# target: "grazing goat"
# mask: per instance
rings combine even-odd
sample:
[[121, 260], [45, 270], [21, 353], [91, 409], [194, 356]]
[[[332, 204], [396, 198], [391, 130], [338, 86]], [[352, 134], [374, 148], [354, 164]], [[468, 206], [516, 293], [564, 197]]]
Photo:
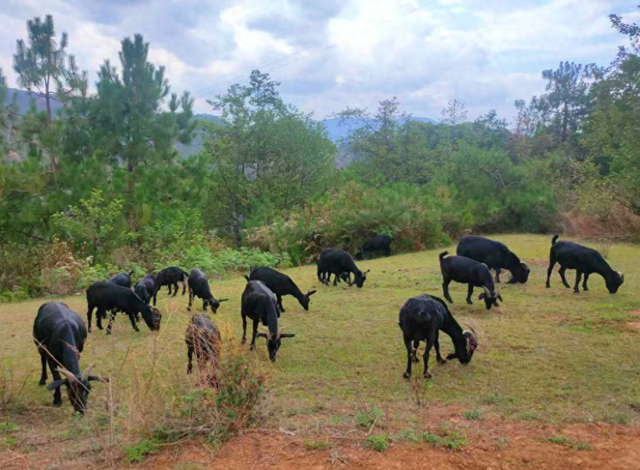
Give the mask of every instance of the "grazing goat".
[[140, 331], [136, 324], [136, 317], [138, 313], [141, 313], [144, 320], [148, 327], [153, 331], [159, 330], [162, 316], [157, 308], [151, 307], [143, 302], [133, 291], [107, 282], [96, 282], [90, 286], [86, 293], [88, 305], [87, 317], [88, 319], [88, 329], [91, 333], [91, 322], [93, 310], [97, 308], [96, 321], [99, 329], [103, 329], [101, 319], [106, 316], [106, 311], [111, 311], [111, 316], [107, 330], [107, 334], [111, 334], [112, 325], [118, 310], [127, 314], [135, 331]]
[[495, 282], [500, 283], [499, 277], [502, 269], [506, 269], [511, 272], [512, 276], [508, 283], [526, 283], [530, 273], [530, 268], [517, 257], [507, 246], [502, 243], [478, 236], [469, 235], [461, 238], [457, 248], [457, 255], [472, 259], [485, 264], [491, 269], [495, 269]]
[[[263, 337], [267, 339], [267, 345], [270, 361], [275, 361], [279, 349], [283, 338], [295, 337], [295, 334], [287, 334], [283, 333], [278, 324], [279, 312], [276, 298], [272, 291], [261, 281], [253, 281], [246, 277], [247, 283], [241, 299], [241, 313], [243, 325], [243, 334], [241, 344], [246, 344], [247, 316], [253, 321], [252, 339], [250, 345], [250, 350], [255, 350], [255, 341], [256, 337]], [[257, 330], [259, 322], [268, 328], [268, 332], [258, 334]]]
[[[87, 401], [91, 386], [89, 382], [94, 381], [107, 381], [99, 377], [89, 375], [90, 366], [81, 375], [79, 361], [87, 336], [87, 330], [81, 317], [62, 302], [47, 302], [39, 308], [33, 327], [33, 338], [40, 355], [42, 370], [39, 386], [45, 385], [47, 380], [47, 362], [50, 369], [53, 381], [47, 388], [49, 391], [54, 390], [53, 406], [61, 406], [62, 402], [60, 389], [62, 385], [66, 386], [69, 399], [72, 405], [77, 412], [84, 414], [87, 406]], [[66, 377], [61, 378], [60, 373]]]
[[192, 360], [194, 353], [196, 357], [200, 371], [207, 371], [208, 381], [212, 386], [217, 386], [218, 382], [216, 373], [220, 365], [220, 352], [221, 338], [218, 330], [211, 319], [205, 314], [195, 314], [192, 317], [185, 334], [185, 340], [188, 351], [188, 361], [187, 374], [192, 373]]
[[306, 312], [309, 310], [310, 296], [316, 293], [316, 289], [303, 294], [291, 278], [288, 276], [268, 267], [260, 267], [253, 270], [250, 274], [249, 279], [261, 281], [276, 295], [278, 305], [281, 312], [285, 312], [282, 303], [282, 296], [287, 295], [291, 295], [297, 299]]
[[186, 280], [190, 275], [181, 268], [174, 266], [163, 269], [159, 272], [156, 278], [158, 292], [164, 285], [168, 286], [168, 292], [171, 296], [173, 285], [174, 289], [173, 296], [176, 297], [178, 290], [178, 282], [182, 283], [183, 289], [182, 295], [185, 295], [186, 291]]
[[373, 254], [377, 252], [383, 252], [386, 257], [390, 256], [391, 252], [390, 246], [394, 238], [386, 235], [377, 235], [364, 243], [358, 251], [355, 256], [358, 260], [366, 259], [368, 253]]
[[610, 294], [615, 294], [624, 281], [624, 275], [620, 272], [614, 271], [604, 259], [598, 251], [578, 244], [573, 242], [565, 241], [556, 242], [559, 236], [555, 235], [552, 239], [552, 244], [550, 252], [550, 260], [547, 275], [546, 287], [550, 289], [550, 278], [554, 267], [556, 263], [560, 264], [559, 274], [565, 287], [570, 288], [565, 277], [565, 271], [568, 269], [576, 269], [576, 279], [574, 289], [574, 293], [579, 293], [579, 285], [582, 277], [584, 274], [583, 290], [588, 292], [587, 282], [590, 274], [596, 273], [603, 277], [607, 288]]
[[219, 301], [214, 298], [211, 292], [208, 280], [205, 274], [200, 269], [193, 269], [188, 279], [189, 293], [189, 299], [188, 310], [191, 311], [194, 297], [197, 297], [203, 299], [203, 311], [206, 311], [208, 305], [210, 307], [214, 314], [216, 314], [221, 302], [227, 301], [229, 299], [222, 299]]
[[407, 379], [411, 377], [412, 362], [418, 362], [417, 353], [420, 341], [426, 341], [426, 349], [423, 357], [424, 363], [424, 378], [432, 378], [428, 368], [430, 348], [435, 347], [437, 361], [442, 364], [446, 362], [441, 356], [439, 346], [439, 331], [441, 330], [450, 336], [456, 352], [448, 355], [447, 359], [458, 358], [462, 364], [468, 364], [471, 360], [474, 352], [478, 344], [475, 332], [463, 330], [453, 317], [445, 303], [439, 297], [424, 294], [408, 300], [400, 310], [399, 319], [399, 325], [403, 333], [403, 337], [407, 353], [407, 368], [402, 377]]
[[128, 273], [120, 273], [116, 275], [108, 281], [111, 283], [125, 288], [131, 289], [131, 276], [135, 273], [132, 271]]
[[153, 305], [156, 306], [158, 287], [157, 289], [156, 277], [152, 274], [148, 274], [143, 277], [143, 279], [134, 285], [134, 293], [142, 300], [143, 300], [148, 306], [153, 298]]
[[441, 270], [443, 278], [443, 290], [445, 298], [451, 303], [453, 303], [449, 293], [448, 287], [451, 281], [468, 284], [468, 294], [466, 300], [468, 304], [472, 304], [471, 297], [473, 294], [474, 287], [481, 287], [486, 291], [480, 294], [479, 300], [484, 300], [488, 310], [494, 305], [499, 307], [498, 300], [502, 301], [499, 288], [497, 292], [495, 290], [495, 284], [488, 267], [484, 264], [465, 257], [457, 256], [444, 257], [449, 253], [445, 251], [439, 255]]
[[[362, 287], [370, 270], [363, 272], [358, 268], [350, 254], [345, 251], [333, 248], [329, 248], [324, 250], [321, 254], [317, 264], [317, 275], [319, 280], [328, 286], [331, 274], [335, 274], [334, 285], [337, 285], [339, 275], [344, 279], [343, 274], [347, 274], [347, 279], [349, 279], [349, 274], [353, 273], [355, 278], [353, 282], [349, 280], [348, 283], [351, 287], [355, 282], [358, 288]], [[329, 280], [326, 279], [327, 273]]]

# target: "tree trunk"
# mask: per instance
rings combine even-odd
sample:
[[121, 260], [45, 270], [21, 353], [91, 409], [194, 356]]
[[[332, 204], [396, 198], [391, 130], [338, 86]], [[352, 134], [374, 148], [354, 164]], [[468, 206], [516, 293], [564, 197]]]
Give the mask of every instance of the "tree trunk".
[[566, 102], [564, 103], [563, 114], [563, 118], [561, 136], [561, 142], [563, 142], [564, 143], [567, 139], [568, 117], [568, 103]]

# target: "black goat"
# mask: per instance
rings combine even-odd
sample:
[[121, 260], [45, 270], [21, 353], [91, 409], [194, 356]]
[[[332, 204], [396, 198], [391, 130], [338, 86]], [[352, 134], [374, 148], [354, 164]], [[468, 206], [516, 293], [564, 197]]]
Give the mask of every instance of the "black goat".
[[[81, 375], [79, 361], [87, 336], [87, 329], [81, 317], [62, 302], [47, 302], [40, 307], [34, 322], [33, 331], [34, 341], [40, 354], [42, 369], [39, 385], [45, 385], [47, 380], [47, 362], [50, 369], [53, 381], [46, 389], [54, 391], [53, 406], [62, 406], [61, 392], [60, 388], [62, 384], [66, 386], [69, 399], [75, 410], [82, 414], [86, 411], [88, 395], [91, 389], [90, 381], [108, 381], [99, 377], [89, 375], [90, 366]], [[64, 379], [60, 378], [60, 374], [65, 375]]]
[[174, 289], [173, 296], [176, 297], [178, 290], [178, 282], [182, 283], [183, 289], [182, 295], [185, 295], [186, 291], [186, 280], [190, 275], [181, 268], [174, 266], [163, 269], [159, 272], [156, 278], [158, 292], [164, 285], [168, 286], [168, 292], [171, 296], [173, 285]]
[[373, 254], [377, 252], [383, 252], [386, 257], [390, 256], [391, 252], [390, 246], [394, 238], [386, 235], [377, 235], [363, 243], [360, 250], [356, 253], [355, 257], [359, 260], [366, 259], [368, 253]]
[[143, 277], [143, 279], [134, 285], [134, 293], [142, 300], [143, 300], [148, 306], [153, 298], [153, 305], [156, 306], [158, 287], [157, 289], [156, 277], [152, 274], [148, 274]]
[[[243, 334], [241, 343], [245, 344], [246, 340], [247, 316], [253, 321], [252, 339], [250, 345], [251, 350], [255, 350], [255, 340], [257, 336], [266, 338], [269, 356], [270, 361], [275, 361], [279, 349], [283, 338], [295, 337], [295, 334], [287, 334], [283, 333], [278, 324], [279, 312], [275, 294], [261, 281], [252, 281], [247, 277], [247, 284], [242, 295], [241, 304], [241, 313], [243, 325]], [[268, 328], [268, 332], [258, 334], [257, 330], [259, 322]]]
[[444, 257], [449, 253], [445, 251], [439, 255], [441, 270], [443, 278], [443, 290], [445, 298], [450, 302], [453, 303], [449, 293], [448, 287], [451, 281], [468, 284], [468, 294], [466, 300], [468, 304], [472, 304], [471, 297], [473, 294], [474, 287], [481, 287], [486, 291], [480, 294], [479, 300], [484, 300], [487, 309], [491, 309], [492, 305], [498, 306], [498, 300], [502, 301], [499, 288], [497, 292], [495, 290], [495, 284], [488, 267], [484, 264], [465, 257], [457, 256]]
[[107, 334], [111, 333], [112, 325], [118, 310], [127, 314], [135, 331], [140, 331], [136, 324], [136, 317], [138, 313], [141, 313], [144, 320], [148, 327], [153, 331], [159, 330], [162, 316], [157, 308], [151, 307], [143, 302], [133, 291], [107, 282], [96, 282], [90, 286], [86, 293], [88, 305], [87, 317], [88, 319], [88, 329], [91, 333], [91, 321], [93, 310], [97, 308], [96, 321], [99, 329], [103, 329], [101, 319], [106, 316], [106, 311], [111, 311], [111, 316], [107, 330]]
[[550, 289], [550, 278], [554, 267], [556, 263], [560, 264], [559, 274], [565, 287], [570, 288], [565, 277], [565, 272], [568, 268], [577, 270], [574, 292], [579, 294], [579, 285], [583, 274], [584, 275], [583, 290], [588, 292], [587, 282], [590, 274], [595, 273], [601, 275], [604, 279], [608, 290], [610, 294], [615, 294], [624, 281], [624, 275], [620, 272], [614, 271], [604, 259], [598, 251], [578, 244], [573, 242], [565, 241], [557, 242], [559, 236], [555, 235], [552, 239], [552, 244], [550, 252], [550, 260], [547, 275], [546, 287]]
[[288, 276], [268, 267], [260, 267], [253, 270], [250, 274], [249, 279], [262, 281], [276, 296], [278, 305], [281, 312], [285, 312], [282, 303], [282, 296], [287, 295], [291, 295], [295, 297], [303, 308], [308, 312], [309, 308], [310, 296], [316, 293], [316, 289], [303, 294], [291, 278]]
[[131, 277], [134, 273], [134, 271], [127, 273], [119, 273], [109, 280], [110, 283], [126, 288], [130, 289], [132, 284]]
[[195, 314], [192, 317], [185, 334], [185, 340], [188, 350], [188, 361], [187, 374], [192, 373], [192, 360], [194, 352], [201, 372], [207, 371], [207, 380], [212, 386], [217, 386], [218, 382], [217, 377], [217, 371], [220, 365], [220, 353], [221, 337], [218, 330], [211, 319], [205, 314]]
[[512, 276], [508, 283], [526, 283], [530, 273], [530, 268], [517, 257], [505, 244], [479, 236], [468, 235], [461, 238], [457, 248], [457, 255], [472, 259], [485, 264], [491, 269], [495, 269], [495, 282], [500, 283], [499, 277], [502, 269], [506, 269], [511, 272]]
[[478, 344], [476, 334], [470, 331], [463, 331], [451, 314], [445, 303], [439, 297], [424, 294], [408, 300], [400, 310], [399, 319], [399, 325], [403, 333], [403, 337], [407, 352], [407, 368], [403, 375], [404, 379], [411, 377], [412, 362], [418, 362], [417, 353], [420, 341], [426, 341], [426, 349], [423, 357], [424, 363], [424, 370], [423, 374], [425, 378], [432, 378], [428, 368], [430, 348], [435, 347], [437, 361], [442, 364], [446, 362], [441, 356], [439, 346], [439, 331], [441, 330], [450, 336], [456, 352], [448, 355], [447, 359], [458, 358], [462, 364], [468, 364], [471, 360], [474, 352]]
[[[343, 277], [344, 274], [354, 273], [354, 282], [348, 281], [350, 286], [355, 283], [359, 289], [362, 287], [370, 270], [363, 272], [358, 268], [350, 254], [345, 251], [333, 248], [323, 250], [317, 263], [317, 274], [319, 281], [328, 285], [331, 274], [335, 274], [334, 285], [337, 285], [338, 277]], [[326, 277], [328, 274], [329, 280]]]
[[188, 279], [189, 293], [189, 299], [188, 310], [191, 311], [194, 297], [197, 297], [203, 299], [203, 311], [206, 311], [208, 305], [210, 307], [214, 314], [217, 313], [217, 309], [220, 307], [220, 303], [229, 300], [227, 299], [222, 299], [219, 301], [215, 299], [211, 293], [208, 280], [205, 274], [200, 269], [193, 269]]

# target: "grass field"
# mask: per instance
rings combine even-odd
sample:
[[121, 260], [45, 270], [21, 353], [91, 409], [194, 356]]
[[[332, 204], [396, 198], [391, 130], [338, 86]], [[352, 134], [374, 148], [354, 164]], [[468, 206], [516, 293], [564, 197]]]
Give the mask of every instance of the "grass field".
[[[473, 325], [479, 331], [479, 347], [469, 367], [453, 361], [441, 366], [431, 357], [432, 380], [426, 382], [418, 372], [411, 381], [404, 380], [405, 350], [397, 323], [399, 309], [406, 299], [424, 292], [441, 296], [441, 278], [436, 255], [443, 249], [360, 262], [360, 268], [372, 269], [363, 289], [318, 285], [314, 265], [287, 270], [302, 290], [318, 288], [308, 313], [292, 297], [285, 297], [281, 324], [297, 337], [284, 341], [276, 364], [269, 363], [264, 339], [259, 341], [256, 353], [238, 345], [241, 336], [240, 297], [246, 281], [239, 276], [211, 283], [215, 297], [229, 297], [214, 319], [222, 331], [225, 351], [238, 350], [268, 378], [260, 426], [299, 432], [366, 427], [380, 420], [389, 429], [420, 428], [418, 409], [432, 416], [445, 409], [470, 421], [491, 418], [559, 423], [602, 421], [636, 424], [640, 415], [640, 333], [629, 323], [640, 322], [640, 292], [636, 287], [640, 273], [640, 246], [611, 245], [608, 262], [625, 273], [625, 283], [616, 295], [609, 295], [600, 276], [590, 278], [590, 291], [578, 295], [563, 287], [556, 272], [550, 289], [544, 288], [550, 237], [529, 235], [498, 236], [533, 269], [527, 285], [503, 285], [501, 307], [487, 312], [480, 301], [465, 305], [466, 285], [452, 285], [452, 313], [460, 323]], [[90, 334], [81, 361], [85, 366], [97, 360], [96, 372], [111, 377], [111, 385], [96, 384], [89, 399], [90, 410], [84, 418], [69, 419], [73, 413], [67, 399], [61, 410], [51, 407], [52, 394], [38, 385], [40, 361], [31, 337], [33, 319], [42, 300], [0, 305], [0, 356], [0, 385], [5, 401], [0, 420], [18, 424], [20, 438], [34, 443], [39, 437], [65, 443], [64, 450], [97, 445], [80, 441], [98, 431], [109, 434], [113, 442], [132, 442], [144, 437], [134, 435], [154, 419], [150, 414], [161, 403], [171, 403], [188, 386], [193, 386], [198, 378], [186, 376], [186, 349], [183, 336], [190, 316], [186, 309], [187, 297], [169, 298], [164, 290], [159, 297], [159, 306], [164, 315], [161, 331], [154, 335], [141, 322], [141, 332], [134, 332], [125, 316], [118, 317], [112, 336], [98, 330]], [[85, 319], [86, 305], [84, 294], [62, 299]], [[440, 335], [443, 355], [454, 348], [446, 335]]]

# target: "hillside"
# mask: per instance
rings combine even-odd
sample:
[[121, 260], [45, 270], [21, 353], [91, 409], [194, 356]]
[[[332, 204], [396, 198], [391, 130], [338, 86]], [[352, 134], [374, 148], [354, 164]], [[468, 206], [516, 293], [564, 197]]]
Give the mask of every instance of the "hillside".
[[[29, 108], [32, 98], [35, 98], [36, 104], [37, 111], [44, 111], [46, 108], [46, 103], [44, 98], [36, 96], [35, 94], [32, 95], [28, 92], [24, 90], [9, 88], [9, 90], [5, 104], [11, 103], [15, 94], [17, 101], [19, 114], [24, 114]], [[50, 100], [53, 115], [55, 116], [58, 110], [64, 106], [61, 102], [54, 99]]]
[[[336, 158], [336, 166], [340, 168], [347, 166], [352, 160], [348, 147], [340, 144], [341, 140], [347, 138], [349, 133], [361, 127], [363, 124], [355, 119], [349, 119], [343, 120], [336, 118], [327, 118], [322, 121], [327, 131], [327, 135], [330, 140], [339, 146]], [[186, 158], [195, 155], [201, 151], [204, 145], [205, 135], [204, 131], [198, 130], [190, 144], [175, 143], [175, 147], [181, 156]], [[32, 98], [27, 91], [10, 88], [7, 100], [7, 104], [11, 102], [15, 93], [17, 100], [19, 113], [23, 114], [28, 110]], [[219, 116], [206, 113], [195, 114], [195, 119], [199, 121], [213, 123], [219, 125], [223, 123]], [[33, 95], [36, 100], [36, 106], [38, 111], [44, 111], [46, 108], [45, 99]], [[435, 120], [423, 117], [410, 117], [409, 119], [413, 121], [437, 124]], [[59, 109], [63, 107], [62, 103], [54, 99], [51, 103], [53, 114], [56, 115]]]
[[[367, 453], [381, 459], [411, 445], [406, 454], [449, 448], [440, 455], [459, 456], [459, 466], [437, 468], [637, 468], [618, 459], [637, 447], [638, 432], [638, 305], [640, 294], [631, 286], [624, 286], [614, 297], [608, 293], [601, 277], [592, 277], [589, 291], [577, 295], [562, 286], [555, 272], [550, 289], [544, 287], [550, 240], [546, 235], [496, 235], [532, 266], [528, 284], [504, 284], [500, 307], [487, 311], [475, 293], [473, 306], [463, 302], [468, 288], [460, 284], [452, 285], [450, 310], [460, 324], [474, 327], [480, 343], [471, 363], [465, 366], [454, 359], [439, 365], [431, 352], [431, 381], [422, 377], [424, 342], [411, 381], [402, 378], [407, 356], [398, 324], [398, 310], [408, 298], [426, 292], [440, 297], [442, 290], [437, 254], [446, 248], [359, 262], [361, 269], [372, 269], [363, 288], [319, 285], [313, 265], [284, 270], [302, 290], [317, 289], [307, 313], [290, 295], [282, 299], [286, 309], [279, 320], [295, 337], [284, 340], [275, 363], [269, 362], [265, 340], [258, 339], [255, 352], [241, 344], [240, 297], [246, 283], [238, 273], [212, 283], [216, 297], [228, 298], [213, 318], [221, 334], [223, 358], [247, 365], [267, 381], [259, 406], [259, 418], [238, 438], [261, 435], [295, 439], [299, 446], [295, 458], [304, 459], [303, 452], [330, 451], [350, 454], [379, 442], [384, 454]], [[83, 366], [99, 361], [93, 372], [111, 378], [111, 384], [95, 383], [88, 402], [89, 410], [82, 419], [71, 419], [72, 409], [65, 393], [61, 409], [51, 406], [52, 392], [38, 386], [40, 362], [30, 334], [34, 315], [44, 299], [0, 305], [4, 326], [0, 334], [4, 355], [0, 357], [0, 386], [10, 405], [3, 420], [14, 424], [13, 468], [37, 468], [44, 458], [51, 467], [64, 464], [64, 468], [96, 468], [108, 453], [115, 468], [125, 468], [123, 456], [132, 454], [126, 449], [154, 436], [158, 456], [148, 456], [149, 463], [162, 461], [183, 450], [185, 459], [202, 457], [207, 466], [161, 466], [149, 468], [250, 468], [237, 462], [224, 467], [212, 466], [205, 442], [218, 447], [216, 459], [229, 455], [223, 442], [230, 435], [211, 432], [216, 417], [208, 413], [224, 402], [213, 400], [197, 374], [186, 375], [185, 331], [191, 317], [185, 296], [169, 297], [163, 288], [157, 299], [163, 318], [160, 331], [154, 334], [142, 323], [137, 333], [124, 315], [117, 317], [112, 336], [94, 329], [82, 355]], [[640, 273], [635, 261], [640, 255], [638, 246], [612, 244], [609, 260], [632, 279]], [[255, 468], [292, 468], [263, 465], [268, 452], [258, 452], [257, 441], [236, 458], [249, 459], [255, 450], [263, 458]], [[73, 295], [62, 300], [84, 317], [86, 297]], [[526, 457], [525, 466], [501, 466], [505, 452]], [[603, 458], [596, 466], [563, 465], [572, 458]], [[454, 351], [450, 337], [441, 332], [440, 343], [444, 356]], [[486, 465], [469, 467], [465, 462], [481, 458]], [[47, 446], [31, 445], [46, 439]], [[100, 452], [91, 450], [100, 442]]]

